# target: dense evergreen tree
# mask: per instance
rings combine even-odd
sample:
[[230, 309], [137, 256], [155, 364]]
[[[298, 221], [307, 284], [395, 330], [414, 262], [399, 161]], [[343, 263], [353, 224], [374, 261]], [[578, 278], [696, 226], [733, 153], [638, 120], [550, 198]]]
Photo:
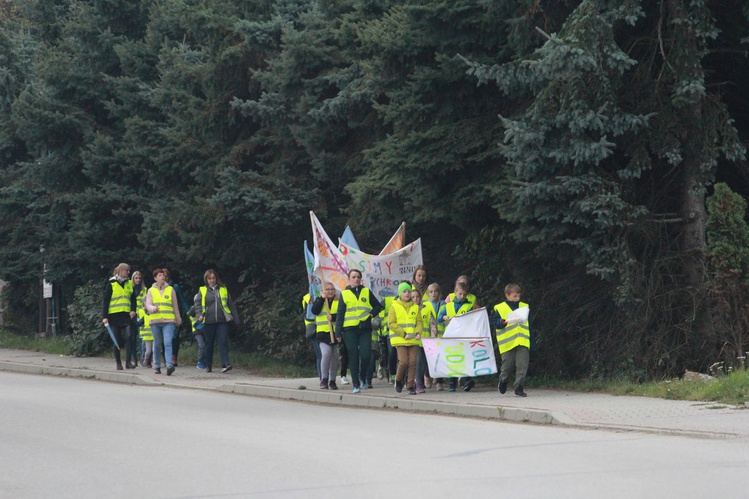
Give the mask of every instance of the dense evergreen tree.
[[[749, 178], [744, 157], [749, 125], [746, 51], [749, 47], [749, 8], [740, 1], [541, 0], [483, 1], [261, 0], [164, 0], [160, 2], [3, 0], [0, 9], [0, 278], [38, 283], [43, 262], [68, 295], [88, 280], [100, 281], [119, 260], [145, 268], [164, 265], [182, 271], [185, 282], [197, 284], [204, 268], [218, 267], [253, 320], [239, 343], [292, 360], [305, 353], [297, 325], [297, 301], [305, 280], [299, 243], [309, 236], [308, 210], [315, 210], [333, 235], [350, 223], [364, 249], [376, 253], [403, 219], [408, 223], [409, 239], [422, 236], [431, 277], [447, 285], [459, 273], [469, 272], [482, 302], [492, 306], [509, 280], [522, 283], [534, 311], [534, 329], [543, 346], [534, 363], [540, 371], [578, 376], [626, 373], [635, 377], [706, 365], [718, 355], [728, 327], [718, 319], [727, 310], [740, 324], [742, 308], [717, 291], [730, 273], [738, 287], [746, 270], [726, 272], [720, 265], [738, 222], [719, 209], [709, 223], [705, 199], [716, 179], [749, 196]], [[722, 203], [744, 211], [736, 200]]]

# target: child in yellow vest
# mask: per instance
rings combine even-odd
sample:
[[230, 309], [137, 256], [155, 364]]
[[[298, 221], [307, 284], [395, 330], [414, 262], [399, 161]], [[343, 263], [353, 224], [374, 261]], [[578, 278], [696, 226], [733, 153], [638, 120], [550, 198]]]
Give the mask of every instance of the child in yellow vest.
[[415, 379], [418, 350], [422, 323], [418, 305], [411, 301], [411, 284], [407, 282], [401, 282], [398, 288], [399, 298], [393, 301], [388, 316], [388, 324], [391, 343], [397, 350], [398, 364], [396, 375], [395, 388], [398, 393], [402, 392], [403, 386], [403, 380], [407, 369], [408, 373], [407, 388], [409, 395], [416, 395]]
[[499, 352], [502, 360], [498, 390], [502, 394], [506, 393], [510, 373], [514, 368], [515, 372], [514, 392], [516, 396], [526, 397], [523, 387], [526, 377], [529, 363], [530, 341], [530, 329], [528, 320], [522, 323], [516, 322], [508, 323], [508, 315], [519, 308], [528, 307], [528, 304], [520, 301], [521, 295], [521, 289], [518, 284], [510, 283], [505, 288], [505, 301], [495, 305], [492, 323], [495, 328]]

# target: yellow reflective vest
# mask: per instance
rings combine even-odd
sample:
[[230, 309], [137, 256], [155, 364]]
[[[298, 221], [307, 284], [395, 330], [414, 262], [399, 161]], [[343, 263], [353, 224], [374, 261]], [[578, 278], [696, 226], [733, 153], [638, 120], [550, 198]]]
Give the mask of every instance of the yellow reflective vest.
[[[231, 315], [228, 304], [228, 289], [224, 286], [220, 286], [218, 287], [220, 302], [220, 304], [224, 312], [227, 316]], [[203, 316], [207, 316], [206, 309], [206, 301], [207, 287], [202, 285], [199, 289], [201, 296], [201, 307]]]
[[[439, 310], [437, 310], [431, 301], [424, 301], [421, 309], [422, 325], [422, 330], [421, 337], [431, 337], [431, 319], [433, 319], [436, 324]], [[444, 333], [445, 328], [444, 324], [437, 324], [437, 337], [441, 337]]]
[[[496, 337], [500, 354], [502, 354], [518, 346], [523, 346], [530, 349], [530, 335], [529, 324], [527, 321], [521, 324], [508, 324], [505, 328], [497, 329]], [[502, 302], [494, 306], [494, 311], [498, 313], [502, 320], [506, 320], [512, 310], [506, 302]], [[518, 308], [528, 307], [528, 303], [519, 302]]]
[[303, 296], [302, 301], [302, 307], [304, 311], [304, 320], [305, 326], [311, 324], [316, 321], [307, 318], [307, 312], [308, 306], [311, 300], [311, 296], [309, 292]]
[[340, 299], [344, 301], [346, 308], [344, 316], [343, 327], [357, 327], [361, 322], [365, 321], [370, 315], [373, 308], [371, 303], [370, 292], [368, 288], [363, 287], [358, 298], [351, 289], [345, 289], [341, 294]]
[[[329, 333], [331, 329], [331, 323], [328, 322], [327, 315], [325, 312], [325, 304], [323, 304], [323, 307], [320, 313], [315, 317], [316, 329], [317, 333]], [[333, 300], [330, 304], [330, 316], [336, 316], [338, 309], [338, 300]], [[335, 324], [335, 318], [334, 318], [332, 324]]]
[[134, 291], [132, 283], [129, 279], [122, 285], [115, 280], [111, 282], [112, 293], [109, 304], [108, 314], [121, 313], [129, 313], [131, 310], [131, 297]]
[[151, 330], [150, 321], [150, 317], [144, 309], [138, 311], [138, 317], [144, 319], [144, 324], [139, 329], [140, 336], [143, 341], [153, 341], [153, 335]]
[[159, 311], [154, 313], [150, 314], [151, 321], [157, 320], [164, 322], [176, 321], [175, 313], [172, 301], [172, 298], [174, 291], [171, 286], [166, 286], [162, 293], [158, 288], [154, 287], [149, 288], [149, 292], [152, 304], [158, 307]]
[[419, 306], [412, 302], [404, 302], [399, 299], [392, 302], [389, 314], [389, 332], [391, 345], [394, 347], [403, 346], [418, 346], [422, 343], [417, 339], [405, 339], [405, 335], [410, 334], [415, 334], [421, 330], [421, 317], [419, 314]]

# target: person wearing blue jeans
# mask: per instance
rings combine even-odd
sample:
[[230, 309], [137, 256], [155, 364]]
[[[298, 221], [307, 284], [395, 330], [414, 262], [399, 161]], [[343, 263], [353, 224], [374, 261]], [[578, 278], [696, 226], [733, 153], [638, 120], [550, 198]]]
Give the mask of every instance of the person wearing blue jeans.
[[172, 342], [176, 329], [182, 322], [181, 316], [177, 302], [177, 298], [173, 288], [167, 284], [167, 273], [165, 269], [158, 268], [153, 271], [154, 283], [147, 293], [145, 307], [149, 315], [151, 329], [154, 339], [154, 351], [153, 366], [156, 374], [161, 374], [160, 364], [161, 358], [161, 345], [163, 340], [167, 369], [167, 375], [171, 375], [175, 371], [172, 354]]
[[379, 314], [381, 305], [368, 288], [362, 286], [362, 274], [359, 270], [353, 269], [348, 272], [349, 284], [340, 295], [336, 320], [335, 334], [337, 338], [343, 338], [348, 353], [349, 369], [351, 375], [353, 387], [353, 393], [359, 393], [361, 389], [369, 389], [368, 383], [360, 381], [360, 373], [365, 375], [368, 371], [371, 353], [372, 318]]
[[232, 367], [229, 361], [228, 344], [228, 339], [231, 321], [240, 324], [238, 313], [233, 301], [226, 287], [222, 283], [216, 270], [210, 269], [204, 273], [204, 281], [207, 286], [201, 286], [199, 292], [195, 297], [194, 302], [196, 315], [199, 321], [204, 323], [203, 332], [206, 340], [205, 363], [206, 372], [212, 372], [214, 346], [217, 340], [223, 373], [230, 371]]

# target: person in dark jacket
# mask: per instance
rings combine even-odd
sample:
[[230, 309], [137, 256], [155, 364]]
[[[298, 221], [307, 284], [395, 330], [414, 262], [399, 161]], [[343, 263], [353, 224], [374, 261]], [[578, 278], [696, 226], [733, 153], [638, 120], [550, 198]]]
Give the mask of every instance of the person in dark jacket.
[[[130, 265], [121, 262], [114, 270], [114, 275], [108, 280], [104, 290], [103, 309], [103, 325], [112, 329], [119, 347], [126, 346], [126, 365], [128, 369], [136, 368], [135, 364], [131, 363], [133, 343], [129, 341], [131, 330], [130, 326], [132, 318], [136, 316], [136, 294], [129, 278], [130, 272]], [[123, 370], [120, 350], [117, 346], [113, 347], [117, 370]]]
[[372, 318], [378, 315], [382, 306], [371, 291], [362, 285], [362, 274], [359, 270], [353, 269], [348, 272], [349, 284], [341, 294], [338, 302], [338, 306], [335, 332], [336, 338], [343, 338], [348, 354], [349, 370], [351, 374], [353, 387], [353, 393], [359, 393], [361, 389], [369, 389], [366, 380], [361, 380], [359, 375], [366, 376], [371, 354], [371, 344]]
[[207, 286], [201, 286], [199, 292], [195, 297], [194, 303], [197, 320], [204, 323], [203, 332], [205, 339], [205, 364], [206, 372], [212, 372], [212, 367], [214, 346], [217, 340], [223, 373], [230, 371], [232, 367], [229, 361], [228, 344], [228, 337], [231, 323], [241, 324], [235, 305], [226, 287], [222, 283], [216, 270], [210, 269], [204, 273], [204, 281]]

